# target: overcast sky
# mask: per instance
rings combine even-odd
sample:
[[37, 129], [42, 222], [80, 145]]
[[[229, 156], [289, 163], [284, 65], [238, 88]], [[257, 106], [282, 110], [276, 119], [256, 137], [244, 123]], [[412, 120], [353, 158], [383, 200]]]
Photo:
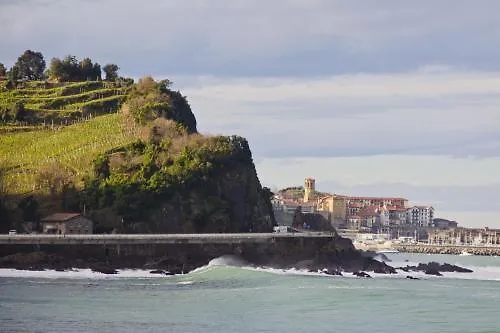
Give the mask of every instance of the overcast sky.
[[116, 0], [59, 1], [55, 0], [0, 0], [0, 61], [10, 67], [25, 49], [42, 51], [47, 61], [70, 54], [80, 57], [88, 56], [101, 63], [117, 62], [123, 75], [135, 77], [152, 75], [159, 79], [168, 77], [188, 97], [202, 132], [240, 135], [248, 137], [261, 182], [272, 188], [302, 184], [304, 176], [316, 177], [319, 190], [345, 194], [405, 196], [414, 204], [433, 204], [439, 217], [455, 219], [462, 225], [500, 227], [500, 1], [431, 0], [427, 1], [313, 0], [266, 1], [250, 0], [150, 0], [146, 1]]

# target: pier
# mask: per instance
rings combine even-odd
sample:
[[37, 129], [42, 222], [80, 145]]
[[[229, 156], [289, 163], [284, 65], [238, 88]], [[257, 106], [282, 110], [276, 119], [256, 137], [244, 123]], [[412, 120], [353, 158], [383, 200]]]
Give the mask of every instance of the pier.
[[413, 253], [436, 254], [440, 254], [465, 255], [469, 254], [474, 255], [491, 256], [495, 256], [500, 255], [500, 246], [485, 246], [463, 245], [446, 245], [424, 244], [421, 243], [417, 244], [394, 244], [392, 247], [400, 252]]
[[100, 244], [107, 245], [160, 244], [230, 244], [253, 243], [267, 243], [274, 242], [281, 239], [326, 239], [335, 237], [333, 233], [317, 232], [298, 232], [296, 233], [221, 233], [199, 234], [74, 234], [56, 235], [38, 234], [0, 235], [0, 245], [96, 245]]

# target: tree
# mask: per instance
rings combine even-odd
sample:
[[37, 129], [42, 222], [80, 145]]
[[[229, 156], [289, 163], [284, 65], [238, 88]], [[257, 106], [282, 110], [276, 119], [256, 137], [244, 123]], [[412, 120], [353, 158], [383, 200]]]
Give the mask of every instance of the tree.
[[104, 179], [109, 177], [110, 175], [109, 157], [106, 155], [98, 155], [93, 162], [93, 168], [95, 177], [99, 179]]
[[30, 50], [26, 50], [17, 60], [17, 61], [11, 70], [14, 76], [13, 78], [17, 80], [42, 80], [46, 64], [44, 59], [42, 53]]
[[157, 82], [151, 77], [140, 78], [138, 83], [133, 86], [128, 96], [127, 103], [128, 110], [138, 124], [144, 125], [160, 117], [172, 120], [185, 127], [188, 133], [197, 133], [196, 120], [186, 99], [177, 91], [170, 90], [171, 81], [165, 80]]
[[50, 77], [61, 82], [95, 80], [101, 80], [101, 66], [97, 63], [93, 63], [91, 59], [87, 57], [80, 61], [79, 62], [75, 56], [69, 55], [62, 60], [58, 58], [52, 58], [48, 72]]
[[5, 232], [11, 229], [10, 220], [10, 215], [6, 205], [7, 194], [6, 173], [6, 168], [4, 162], [0, 160], [0, 232]]
[[95, 78], [95, 80], [100, 81], [102, 78], [102, 74], [101, 67], [96, 61], [93, 66], [93, 74]]
[[115, 64], [108, 64], [103, 67], [103, 70], [105, 74], [105, 80], [108, 81], [115, 81], [118, 77], [118, 73], [119, 67]]
[[77, 58], [76, 57], [71, 55], [67, 55], [62, 61], [63, 67], [63, 71], [65, 79], [64, 81], [78, 81], [79, 79], [80, 70]]
[[26, 112], [25, 108], [24, 103], [20, 102], [21, 101], [17, 101], [13, 104], [12, 108], [12, 112], [14, 116], [15, 120], [20, 121], [24, 121], [26, 116]]
[[2, 77], [6, 76], [7, 70], [3, 63], [0, 63], [0, 76], [4, 76]]
[[36, 177], [36, 182], [39, 188], [45, 191], [50, 195], [52, 200], [56, 203], [57, 195], [61, 190], [65, 184], [68, 184], [72, 181], [73, 175], [72, 171], [67, 168], [59, 162], [55, 161], [47, 165], [41, 169]]
[[88, 58], [85, 58], [79, 62], [80, 75], [79, 75], [81, 80], [96, 80], [94, 73], [94, 67], [91, 59], [87, 57]]
[[22, 217], [23, 221], [30, 221], [32, 222], [37, 220], [38, 218], [38, 214], [37, 212], [39, 205], [33, 195], [29, 195], [29, 196], [24, 198], [19, 202], [18, 207], [22, 212]]
[[59, 81], [64, 81], [64, 66], [60, 58], [52, 58], [48, 69], [48, 76], [53, 79], [57, 79]]

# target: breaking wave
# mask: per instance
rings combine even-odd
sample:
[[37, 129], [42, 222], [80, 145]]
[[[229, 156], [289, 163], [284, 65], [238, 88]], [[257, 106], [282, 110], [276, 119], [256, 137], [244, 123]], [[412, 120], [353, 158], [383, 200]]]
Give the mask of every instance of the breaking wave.
[[[32, 278], [55, 279], [121, 279], [125, 278], [132, 279], [164, 279], [174, 277], [204, 276], [208, 274], [213, 277], [236, 276], [245, 276], [251, 273], [258, 274], [267, 274], [291, 276], [309, 276], [333, 278], [339, 279], [346, 278], [359, 278], [350, 273], [345, 273], [341, 276], [332, 276], [320, 271], [316, 272], [294, 268], [286, 269], [253, 266], [239, 257], [232, 255], [228, 255], [213, 259], [206, 265], [195, 269], [189, 273], [171, 276], [152, 274], [149, 270], [131, 269], [120, 269], [117, 274], [105, 274], [86, 269], [75, 269], [63, 271], [48, 270], [36, 271], [9, 269], [0, 269], [0, 278]], [[441, 277], [427, 275], [423, 272], [406, 272], [401, 269], [397, 270], [397, 274], [379, 274], [368, 272], [373, 278], [394, 278], [405, 279], [408, 275], [422, 279], [438, 279], [443, 278], [500, 281], [500, 258], [494, 258], [488, 259], [494, 263], [498, 263], [498, 266], [494, 265], [474, 264], [474, 258], [468, 257], [465, 265], [462, 260], [451, 260], [453, 256], [447, 260], [435, 260], [440, 258], [417, 256], [410, 257], [399, 254], [390, 255], [386, 258], [375, 256], [378, 260], [386, 261], [395, 268], [410, 265], [418, 265], [418, 263], [426, 263], [430, 261], [447, 262], [472, 269], [474, 273], [452, 273], [444, 272]], [[190, 284], [185, 281], [180, 281], [179, 284]]]

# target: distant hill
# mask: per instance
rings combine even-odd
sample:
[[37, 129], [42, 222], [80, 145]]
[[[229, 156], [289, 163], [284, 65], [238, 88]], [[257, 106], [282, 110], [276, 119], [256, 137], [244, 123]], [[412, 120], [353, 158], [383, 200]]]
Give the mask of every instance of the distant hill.
[[[289, 187], [279, 190], [278, 193], [284, 197], [289, 199], [296, 200], [300, 200], [304, 198], [304, 187], [302, 186], [297, 186], [295, 187]], [[321, 192], [315, 191], [315, 196], [316, 198], [323, 197], [329, 195], [329, 193], [325, 192]]]

